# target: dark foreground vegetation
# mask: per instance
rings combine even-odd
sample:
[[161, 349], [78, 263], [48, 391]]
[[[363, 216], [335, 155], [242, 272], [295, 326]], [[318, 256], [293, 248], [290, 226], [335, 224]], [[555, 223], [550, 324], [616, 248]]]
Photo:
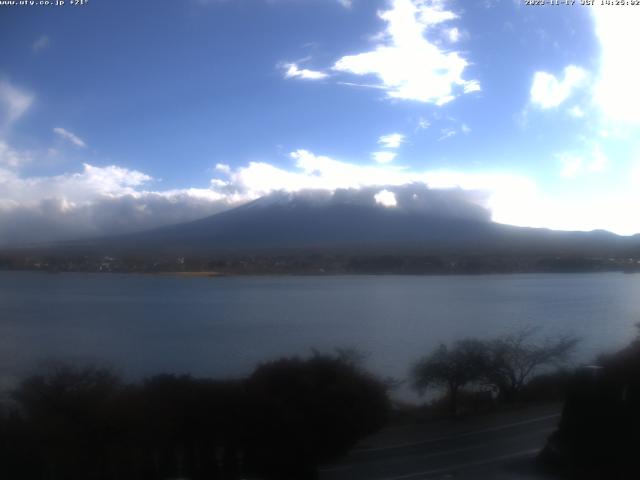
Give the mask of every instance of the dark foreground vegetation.
[[[459, 397], [474, 398], [476, 403], [494, 398], [505, 403], [513, 403], [535, 395], [534, 390], [544, 385], [551, 386], [554, 382], [565, 378], [564, 372], [557, 371], [567, 360], [578, 342], [577, 338], [569, 336], [543, 340], [535, 340], [536, 328], [525, 328], [515, 333], [488, 340], [468, 339], [459, 340], [450, 346], [442, 344], [435, 351], [419, 360], [413, 367], [411, 373], [414, 387], [420, 392], [430, 388], [444, 391], [450, 415], [457, 415], [459, 408]], [[547, 392], [547, 398], [556, 396], [551, 392]]]
[[560, 423], [540, 457], [545, 467], [566, 478], [627, 480], [640, 478], [640, 337], [619, 353], [600, 356], [597, 365], [571, 370], [563, 367], [578, 339], [569, 336], [536, 341], [535, 328], [488, 340], [466, 339], [439, 347], [412, 365], [411, 380], [417, 390], [432, 389], [442, 394], [420, 408], [393, 407], [387, 392], [393, 384], [381, 381], [362, 369], [359, 353], [343, 349], [332, 355], [316, 353], [308, 358], [286, 358], [259, 365], [249, 377], [241, 380], [215, 380], [163, 374], [128, 385], [108, 369], [54, 365], [23, 380], [11, 394], [11, 400], [0, 409], [0, 478], [21, 480], [144, 479], [315, 479], [318, 465], [341, 458], [363, 437], [378, 430], [388, 421], [415, 422], [439, 416], [456, 416], [543, 401], [565, 401]]
[[390, 406], [385, 385], [360, 369], [348, 355], [318, 355], [306, 359], [284, 359], [260, 365], [249, 378], [241, 381], [217, 381], [186, 376], [162, 375], [149, 378], [138, 384], [125, 384], [109, 370], [93, 368], [52, 367], [51, 371], [26, 378], [13, 393], [14, 407], [6, 408], [0, 423], [0, 478], [49, 480], [96, 479], [164, 479], [169, 478], [214, 479], [262, 478], [267, 479], [314, 479], [316, 465], [344, 454], [359, 438], [380, 428], [388, 415]]
[[562, 417], [556, 430], [539, 456], [540, 464], [558, 477], [576, 480], [628, 480], [640, 478], [640, 335], [621, 351], [599, 356], [592, 365], [569, 370], [562, 367], [578, 341], [573, 337], [562, 337], [535, 342], [533, 329], [526, 329], [516, 333], [486, 341], [471, 339], [460, 340], [449, 346], [443, 345], [417, 362], [412, 369], [413, 384], [419, 390], [433, 388], [444, 392], [444, 396], [433, 403], [432, 408], [438, 407], [452, 415], [476, 411], [501, 405], [554, 400], [563, 401]]
[[640, 478], [640, 336], [626, 348], [614, 354], [604, 355], [598, 359], [598, 364], [580, 369], [570, 380], [560, 423], [540, 457], [547, 466], [554, 467], [561, 474], [572, 479], [599, 480], [628, 480]]

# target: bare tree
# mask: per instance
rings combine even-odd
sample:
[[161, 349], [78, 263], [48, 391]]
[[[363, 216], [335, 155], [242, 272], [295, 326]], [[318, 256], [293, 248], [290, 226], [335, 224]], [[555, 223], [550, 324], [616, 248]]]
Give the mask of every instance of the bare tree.
[[420, 393], [429, 388], [446, 388], [449, 398], [449, 412], [454, 416], [457, 412], [459, 391], [466, 385], [476, 382], [480, 382], [484, 377], [488, 364], [488, 357], [485, 343], [475, 339], [466, 339], [455, 342], [451, 348], [442, 344], [431, 354], [422, 358], [413, 366], [411, 374], [414, 386]]
[[575, 336], [563, 336], [553, 339], [547, 339], [537, 342], [533, 339], [539, 328], [531, 327], [526, 327], [515, 333], [500, 337], [487, 343], [487, 352], [489, 356], [489, 363], [485, 375], [487, 383], [497, 387], [500, 397], [507, 401], [512, 401], [516, 399], [523, 388], [535, 373], [545, 367], [558, 366], [565, 362], [574, 350], [578, 340]]
[[535, 336], [539, 329], [532, 327], [526, 327], [512, 334], [485, 341], [474, 339], [457, 340], [450, 348], [442, 344], [432, 353], [419, 360], [413, 367], [411, 373], [414, 387], [421, 392], [429, 388], [446, 389], [449, 399], [450, 414], [456, 414], [458, 406], [458, 394], [461, 389], [471, 384], [490, 386], [496, 389], [503, 400], [514, 401], [532, 377], [547, 367], [559, 366], [565, 362], [574, 350], [578, 340], [575, 336], [562, 336], [551, 339], [536, 340]]

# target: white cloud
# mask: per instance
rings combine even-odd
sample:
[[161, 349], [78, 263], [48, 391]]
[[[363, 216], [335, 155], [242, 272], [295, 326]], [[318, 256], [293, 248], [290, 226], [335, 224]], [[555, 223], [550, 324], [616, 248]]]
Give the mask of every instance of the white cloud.
[[363, 189], [379, 186], [391, 191], [395, 187], [412, 184], [427, 185], [431, 188], [440, 189], [458, 188], [470, 192], [487, 192], [476, 199], [478, 204], [492, 206], [493, 216], [498, 222], [518, 217], [512, 211], [522, 198], [528, 198], [536, 188], [533, 182], [522, 176], [506, 174], [486, 173], [466, 173], [458, 171], [440, 170], [413, 171], [403, 167], [389, 164], [379, 165], [361, 165], [340, 161], [301, 149], [294, 151], [290, 155], [295, 164], [293, 169], [279, 168], [267, 163], [253, 162], [246, 166], [235, 169], [215, 190], [236, 201], [244, 201], [257, 198], [277, 191], [298, 192], [305, 190], [326, 191], [334, 192], [340, 189]]
[[422, 129], [423, 130], [428, 128], [432, 125], [431, 124], [427, 119], [421, 118], [420, 118], [418, 122], [418, 129]]
[[[18, 212], [25, 218], [44, 218], [42, 212], [48, 211], [48, 225], [58, 217], [60, 225], [67, 225], [63, 230], [57, 229], [57, 238], [120, 232], [188, 220], [223, 210], [277, 191], [296, 192], [307, 190], [334, 192], [341, 190], [385, 189], [394, 192], [399, 203], [397, 186], [416, 184], [441, 189], [460, 189], [471, 192], [484, 191], [491, 195], [508, 190], [517, 195], [526, 190], [527, 180], [517, 176], [486, 174], [467, 174], [449, 171], [411, 171], [403, 167], [387, 165], [361, 165], [340, 161], [303, 150], [296, 150], [289, 155], [294, 163], [293, 168], [280, 168], [265, 162], [252, 162], [247, 165], [221, 172], [223, 176], [212, 180], [209, 188], [156, 191], [147, 189], [153, 179], [145, 173], [116, 166], [99, 167], [85, 164], [80, 172], [47, 177], [21, 177], [16, 173], [0, 169], [0, 241], [12, 238], [28, 238], [28, 230], [23, 223], [16, 222]], [[483, 205], [491, 200], [480, 194], [475, 199], [476, 203]], [[40, 229], [38, 239], [48, 239], [46, 229]], [[115, 212], [121, 212], [122, 221]], [[477, 194], [469, 193], [470, 198]]]
[[0, 183], [0, 198], [4, 202], [15, 202], [26, 205], [37, 203], [46, 198], [59, 198], [70, 204], [89, 202], [100, 196], [114, 197], [136, 193], [138, 188], [150, 181], [151, 177], [141, 172], [116, 166], [98, 167], [85, 163], [81, 172], [47, 177], [29, 177], [23, 178], [15, 174], [5, 177]]
[[52, 131], [62, 138], [77, 146], [82, 148], [86, 147], [86, 143], [83, 140], [73, 133], [63, 128], [59, 127], [54, 127]]
[[397, 155], [397, 153], [396, 152], [384, 151], [377, 151], [372, 154], [373, 159], [378, 163], [389, 163], [393, 161]]
[[457, 134], [456, 130], [452, 128], [445, 128], [440, 131], [441, 135], [438, 139], [438, 141], [446, 140], [447, 139], [451, 138]]
[[358, 76], [373, 75], [377, 76], [380, 82], [379, 86], [385, 89], [389, 97], [442, 105], [453, 100], [461, 91], [467, 93], [480, 90], [480, 84], [476, 81], [463, 79], [463, 73], [469, 63], [458, 52], [444, 51], [435, 43], [427, 39], [426, 34], [433, 32], [437, 34], [441, 24], [457, 19], [457, 15], [444, 7], [446, 0], [391, 0], [391, 9], [379, 12], [379, 16], [387, 25], [385, 30], [375, 37], [383, 40], [372, 51], [344, 56], [334, 63], [333, 70]]
[[640, 161], [637, 161], [631, 166], [629, 175], [633, 183], [636, 188], [640, 187]]
[[228, 205], [223, 201], [215, 201], [198, 195], [190, 189], [185, 191], [166, 193], [147, 192], [135, 195], [125, 195], [114, 197], [99, 197], [89, 203], [75, 204], [67, 202], [62, 198], [48, 197], [30, 205], [15, 205], [11, 207], [0, 207], [0, 244], [22, 245], [32, 243], [92, 237], [127, 233], [198, 219], [228, 209]]
[[398, 148], [405, 140], [405, 135], [398, 133], [391, 133], [393, 134], [384, 135], [379, 138], [378, 141], [379, 144], [386, 148]]
[[34, 96], [14, 86], [6, 80], [0, 80], [0, 127], [4, 129], [8, 127], [26, 112], [34, 101]]
[[559, 79], [549, 73], [540, 71], [535, 73], [530, 91], [530, 99], [531, 103], [540, 108], [547, 109], [559, 106], [573, 94], [575, 90], [585, 85], [588, 76], [586, 70], [573, 65], [568, 65], [564, 70], [563, 78]]
[[637, 45], [640, 41], [640, 8], [628, 8], [616, 9], [603, 7], [590, 9], [595, 23], [595, 29], [600, 45], [600, 65], [594, 89], [595, 101], [609, 120], [631, 124], [640, 124], [640, 65], [637, 60], [637, 52], [624, 46]]
[[231, 167], [227, 164], [218, 163], [215, 167], [215, 170], [223, 173], [228, 174], [231, 172]]
[[15, 169], [27, 163], [31, 160], [31, 156], [29, 152], [19, 151], [13, 148], [7, 140], [10, 129], [14, 122], [20, 118], [29, 108], [33, 102], [34, 96], [14, 86], [7, 79], [0, 79], [0, 181], [3, 176], [3, 169]]
[[[13, 170], [0, 168], [0, 244], [9, 242], [20, 243], [121, 233], [200, 218], [275, 192], [286, 192], [303, 195], [306, 191], [324, 192], [323, 198], [361, 198], [365, 201], [392, 203], [390, 194], [375, 197], [385, 191], [392, 193], [398, 207], [463, 215], [484, 215], [484, 208], [491, 208], [493, 221], [519, 225], [576, 229], [607, 228], [621, 232], [640, 231], [640, 222], [631, 222], [627, 214], [616, 215], [600, 206], [601, 199], [586, 200], [578, 196], [551, 195], [539, 189], [535, 182], [520, 175], [486, 172], [466, 172], [451, 170], [417, 170], [393, 164], [374, 164], [362, 165], [338, 160], [301, 149], [289, 154], [293, 164], [287, 167], [280, 167], [264, 162], [254, 162], [234, 168], [226, 165], [216, 169], [218, 177], [212, 179], [208, 188], [189, 188], [170, 190], [154, 190], [149, 188], [153, 183], [151, 176], [142, 172], [115, 166], [100, 167], [86, 164], [79, 172], [46, 177], [22, 177]], [[605, 168], [606, 157], [596, 146], [580, 165], [580, 172]], [[634, 196], [628, 191], [614, 205], [623, 206], [622, 199], [638, 203], [640, 195]], [[474, 212], [469, 205], [477, 205], [479, 210]], [[589, 205], [578, 204], [586, 201]]]
[[570, 152], [565, 152], [557, 155], [562, 167], [560, 173], [561, 176], [567, 178], [574, 178], [585, 173], [594, 173], [601, 172], [607, 168], [609, 162], [608, 158], [603, 151], [601, 146], [596, 144], [591, 150], [581, 154]]
[[338, 0], [339, 4], [346, 8], [351, 8], [352, 6], [352, 0]]
[[481, 91], [481, 87], [479, 81], [475, 80], [472, 80], [465, 82], [464, 87], [463, 89], [464, 93], [471, 93]]
[[471, 133], [471, 128], [467, 125], [463, 123], [461, 126], [461, 132], [465, 134], [466, 135], [470, 133]]
[[558, 158], [562, 166], [560, 174], [562, 177], [569, 178], [574, 178], [581, 172], [583, 163], [583, 158], [577, 155], [568, 153], [558, 154]]
[[15, 150], [4, 140], [0, 139], [0, 168], [9, 168], [14, 169], [19, 167], [29, 162], [30, 158], [29, 154]]
[[49, 47], [50, 43], [50, 38], [46, 35], [42, 35], [35, 40], [32, 45], [32, 52], [37, 53]]
[[81, 172], [45, 177], [21, 177], [14, 171], [0, 169], [0, 244], [18, 244], [122, 233], [200, 218], [228, 208], [229, 204], [225, 196], [210, 189], [185, 189], [156, 192], [143, 189], [153, 179], [144, 173], [115, 166], [99, 167], [85, 164]]
[[572, 107], [568, 110], [569, 115], [575, 118], [582, 118], [585, 116], [585, 112], [583, 110], [580, 106], [577, 105]]
[[433, 189], [422, 183], [412, 183], [404, 185], [368, 186], [357, 188], [343, 188], [332, 190], [306, 190], [294, 192], [279, 191], [258, 200], [257, 203], [261, 205], [285, 204], [291, 202], [299, 204], [326, 205], [346, 205], [372, 206], [381, 205], [387, 207], [394, 207], [405, 212], [417, 213], [463, 219], [471, 219], [479, 221], [490, 221], [490, 215], [487, 209], [483, 206], [486, 202], [486, 194], [480, 191], [464, 190], [456, 188]]
[[320, 80], [329, 76], [324, 72], [307, 69], [301, 69], [294, 63], [287, 63], [282, 65], [285, 70], [284, 74], [285, 78], [298, 78], [308, 80]]
[[397, 202], [396, 197], [394, 193], [386, 189], [384, 189], [377, 193], [374, 198], [377, 203], [386, 207], [397, 207]]
[[[622, 234], [640, 233], [640, 220], [629, 216], [629, 206], [640, 204], [639, 181], [634, 184], [632, 174], [628, 175], [629, 184], [620, 182], [618, 190], [605, 198], [599, 195], [585, 196], [582, 174], [593, 173], [583, 178], [591, 183], [601, 179], [610, 187], [603, 175], [594, 174], [599, 171], [609, 173], [605, 152], [597, 144], [588, 149], [580, 165], [579, 178], [565, 183], [560, 191], [543, 189], [531, 179], [522, 175], [487, 171], [481, 172], [469, 172], [442, 169], [422, 170], [411, 169], [395, 164], [361, 165], [337, 160], [304, 150], [297, 150], [290, 155], [294, 163], [293, 168], [282, 168], [266, 163], [253, 163], [233, 169], [220, 187], [211, 186], [214, 191], [224, 195], [229, 202], [242, 202], [278, 191], [297, 192], [308, 190], [335, 192], [344, 189], [367, 191], [374, 189], [371, 196], [383, 189], [394, 192], [399, 205], [404, 205], [398, 188], [411, 185], [428, 185], [430, 189], [462, 189], [465, 193], [465, 198], [491, 210], [491, 218], [496, 222], [515, 225], [561, 229], [588, 230], [603, 228]], [[635, 173], [640, 172], [639, 163]]]
[[445, 31], [446, 37], [450, 43], [457, 43], [461, 38], [461, 33], [459, 29], [457, 27], [453, 27], [453, 28], [448, 29]]
[[609, 163], [609, 159], [604, 153], [599, 145], [596, 145], [593, 150], [591, 156], [591, 160], [587, 167], [589, 171], [594, 172], [600, 172], [606, 169]]

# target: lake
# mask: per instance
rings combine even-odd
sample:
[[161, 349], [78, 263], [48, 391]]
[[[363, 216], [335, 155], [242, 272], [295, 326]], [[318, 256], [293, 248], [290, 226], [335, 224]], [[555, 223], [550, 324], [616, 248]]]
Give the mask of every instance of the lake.
[[129, 379], [160, 372], [190, 373], [198, 376], [231, 377], [246, 375], [260, 362], [286, 355], [308, 355], [313, 348], [322, 351], [353, 346], [369, 354], [365, 365], [378, 374], [405, 379], [411, 363], [441, 343], [469, 336], [486, 338], [514, 331], [529, 324], [541, 327], [541, 337], [569, 333], [579, 335], [582, 339], [574, 361], [587, 362], [598, 353], [624, 346], [633, 338], [640, 315], [640, 275], [614, 273], [580, 274], [526, 274], [459, 276], [286, 276], [191, 278], [168, 276], [64, 273], [0, 272], [0, 379], [5, 387], [49, 358], [109, 364]]

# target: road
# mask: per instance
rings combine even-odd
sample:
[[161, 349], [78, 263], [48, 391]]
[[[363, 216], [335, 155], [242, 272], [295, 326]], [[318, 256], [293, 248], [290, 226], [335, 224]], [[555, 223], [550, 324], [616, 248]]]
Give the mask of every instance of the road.
[[368, 439], [339, 464], [326, 466], [320, 469], [320, 480], [410, 480], [433, 479], [480, 480], [527, 480], [552, 478], [540, 472], [533, 461], [559, 420], [559, 405], [553, 405], [501, 414], [494, 414], [465, 421], [448, 421], [386, 430]]

